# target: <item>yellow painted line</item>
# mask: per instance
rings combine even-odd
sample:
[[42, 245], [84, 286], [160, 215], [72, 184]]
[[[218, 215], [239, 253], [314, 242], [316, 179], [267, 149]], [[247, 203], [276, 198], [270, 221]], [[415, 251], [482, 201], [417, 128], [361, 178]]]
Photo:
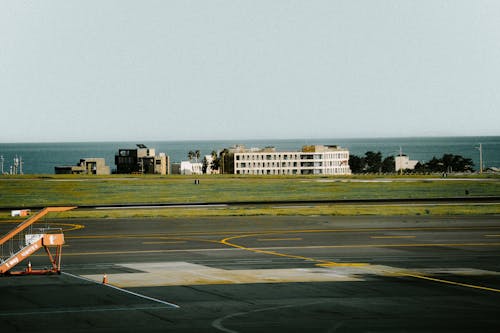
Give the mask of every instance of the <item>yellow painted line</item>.
[[[65, 232], [81, 229], [85, 228], [85, 226], [80, 224], [65, 223], [53, 222], [38, 222], [38, 226], [41, 223], [46, 224], [52, 226], [56, 226], [71, 227], [68, 229], [62, 228], [64, 233]], [[12, 222], [8, 221], [0, 221], [0, 223], [12, 223], [19, 222], [21, 221], [16, 221]], [[36, 222], [33, 226], [36, 228], [37, 227], [37, 223]]]
[[279, 252], [250, 248], [236, 244], [229, 241], [231, 240], [238, 239], [253, 236], [251, 237], [266, 235], [264, 234], [253, 234], [255, 235], [249, 234], [251, 235], [244, 235], [229, 237], [221, 240], [220, 243], [228, 246], [252, 252], [282, 257], [303, 260], [317, 263], [318, 264], [325, 264], [330, 266], [328, 267], [339, 266], [357, 266], [357, 263], [342, 263], [342, 264], [331, 261], [324, 260], [320, 260], [312, 258], [301, 256], [281, 253]]
[[[292, 255], [285, 254], [270, 250], [272, 249], [284, 249], [282, 248], [248, 248], [227, 242], [224, 243], [215, 241], [209, 241], [209, 242], [226, 245], [233, 248], [237, 248], [253, 252], [297, 259], [301, 259], [319, 263], [319, 266], [329, 267], [336, 266], [346, 266], [346, 265], [355, 267], [360, 265], [360, 263], [340, 263]], [[226, 248], [207, 248], [203, 249], [180, 249], [158, 250], [139, 250], [117, 251], [82, 252], [69, 253], [67, 252], [63, 255], [66, 256], [111, 255], [134, 254], [162, 253], [185, 252], [223, 251], [231, 250]], [[444, 247], [445, 246], [491, 246], [489, 245], [500, 246], [500, 243], [485, 243], [481, 244], [475, 243], [469, 244], [393, 244], [371, 245], [361, 245], [329, 246], [309, 246], [284, 248], [287, 249], [299, 249], [332, 248], [382, 247], [393, 247], [436, 246]], [[42, 254], [33, 254], [34, 257], [46, 257], [46, 253]]]
[[301, 238], [261, 238], [256, 240], [260, 241], [300, 241], [303, 239]]
[[234, 235], [239, 236], [246, 235], [250, 236], [255, 235], [293, 234], [302, 233], [343, 233], [350, 232], [354, 233], [377, 232], [400, 231], [433, 231], [437, 230], [441, 231], [480, 230], [496, 230], [500, 229], [500, 226], [488, 226], [486, 227], [416, 227], [394, 228], [372, 228], [350, 229], [321, 229], [287, 230], [274, 230], [264, 231], [242, 232], [233, 231], [221, 232], [190, 232], [174, 234], [126, 234], [75, 236], [69, 236], [64, 238], [81, 239], [85, 239], [102, 238], [106, 239], [111, 238], [139, 238], [164, 237], [169, 236], [174, 238], [178, 236], [202, 236], [225, 235]]
[[154, 242], [143, 242], [141, 243], [147, 245], [162, 244], [175, 244], [186, 243], [186, 241], [158, 241]]
[[[229, 242], [231, 240], [253, 236], [262, 236], [262, 234], [256, 234], [254, 235], [244, 235], [229, 237], [221, 240], [220, 243], [233, 247], [252, 252], [272, 255], [277, 256], [304, 260], [308, 261], [317, 262], [316, 266], [323, 267], [335, 267], [342, 266], [353, 267], [368, 266], [371, 264], [363, 263], [339, 263], [331, 261], [321, 260], [300, 256], [287, 254], [271, 251], [245, 247], [240, 245]], [[447, 284], [482, 290], [496, 292], [500, 292], [500, 290], [498, 289], [481, 286], [462, 283], [446, 280], [433, 278], [418, 274], [402, 273], [398, 276], [405, 276], [437, 282]], [[491, 246], [492, 243], [469, 243], [468, 246]], [[464, 244], [446, 244], [445, 246], [464, 246]], [[422, 246], [422, 244], [398, 244], [405, 246], [413, 246], [418, 245]], [[443, 246], [439, 244], [425, 244], [425, 246]], [[382, 245], [362, 245], [368, 247], [373, 247], [380, 246]], [[330, 246], [322, 248], [335, 247], [347, 247], [345, 246]], [[500, 243], [494, 243], [496, 245], [500, 246]], [[318, 249], [323, 247], [314, 247]]]
[[478, 285], [474, 285], [462, 283], [446, 280], [434, 278], [422, 275], [410, 274], [404, 273], [399, 275], [404, 276], [405, 276], [432, 281], [442, 283], [470, 288], [489, 291], [496, 292], [500, 292], [500, 289], [491, 288]]
[[370, 236], [370, 238], [375, 239], [403, 239], [416, 238], [416, 236]]
[[500, 237], [500, 235], [484, 235], [484, 237]]
[[71, 228], [67, 229], [63, 228], [63, 232], [67, 232], [75, 230], [83, 229], [86, 227], [83, 225], [79, 224], [61, 223], [49, 223], [49, 225], [62, 226], [69, 227]]
[[312, 246], [290, 247], [285, 247], [263, 248], [256, 248], [265, 250], [274, 249], [278, 250], [281, 249], [317, 249], [340, 248], [365, 248], [388, 247], [433, 247], [437, 246], [442, 247], [447, 247], [470, 246], [494, 246], [492, 247], [500, 246], [500, 243], [487, 242], [483, 243], [415, 243], [393, 244], [369, 244], [347, 245], [336, 245]]

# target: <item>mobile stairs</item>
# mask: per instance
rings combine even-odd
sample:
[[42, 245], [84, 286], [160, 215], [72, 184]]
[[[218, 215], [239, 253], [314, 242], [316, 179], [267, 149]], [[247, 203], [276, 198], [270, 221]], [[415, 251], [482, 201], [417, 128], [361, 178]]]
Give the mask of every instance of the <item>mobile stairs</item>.
[[[51, 274], [55, 273], [60, 274], [61, 270], [61, 265], [62, 247], [64, 243], [64, 236], [61, 228], [33, 228], [33, 224], [48, 213], [55, 212], [62, 212], [70, 210], [76, 207], [47, 207], [37, 213], [21, 223], [0, 239], [0, 276], [21, 275], [32, 275]], [[29, 262], [26, 268], [21, 271], [11, 271], [14, 267], [42, 248], [44, 248], [49, 258], [51, 264], [51, 268], [40, 269], [36, 270], [31, 268], [31, 262]], [[50, 249], [55, 247], [55, 253], [53, 256]]]

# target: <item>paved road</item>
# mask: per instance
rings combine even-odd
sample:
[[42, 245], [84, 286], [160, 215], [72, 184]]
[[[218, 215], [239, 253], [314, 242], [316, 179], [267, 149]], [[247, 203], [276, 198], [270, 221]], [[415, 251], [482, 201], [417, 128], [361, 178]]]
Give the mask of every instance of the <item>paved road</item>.
[[[48, 220], [43, 223], [64, 228], [67, 241], [63, 256], [64, 274], [53, 276], [0, 277], [0, 324], [2, 331], [75, 332], [271, 332], [497, 332], [500, 322], [500, 217], [440, 217], [235, 217], [186, 219], [66, 220]], [[32, 259], [34, 267], [44, 265], [46, 258], [41, 253]], [[1, 235], [13, 225], [3, 222], [0, 226]], [[110, 286], [99, 284], [105, 272]]]

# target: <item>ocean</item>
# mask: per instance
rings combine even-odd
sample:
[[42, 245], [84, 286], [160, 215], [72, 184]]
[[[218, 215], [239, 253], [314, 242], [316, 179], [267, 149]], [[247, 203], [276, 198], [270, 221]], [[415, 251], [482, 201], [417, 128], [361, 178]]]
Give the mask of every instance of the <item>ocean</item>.
[[479, 170], [479, 152], [477, 148], [481, 142], [483, 150], [483, 167], [500, 167], [500, 136], [491, 136], [487, 137], [435, 137], [413, 138], [380, 138], [336, 139], [239, 140], [189, 141], [114, 142], [50, 143], [0, 143], [0, 156], [3, 156], [3, 172], [9, 172], [16, 156], [23, 158], [23, 174], [54, 174], [54, 166], [76, 165], [81, 158], [99, 157], [104, 158], [113, 171], [115, 167], [114, 158], [119, 149], [135, 148], [137, 144], [144, 144], [150, 148], [154, 148], [157, 154], [163, 152], [170, 156], [171, 162], [179, 162], [187, 159], [187, 155], [190, 150], [200, 150], [202, 156], [210, 154], [213, 150], [218, 151], [236, 144], [243, 144], [247, 147], [257, 147], [274, 146], [278, 150], [297, 151], [304, 145], [320, 144], [339, 145], [349, 149], [351, 155], [363, 155], [368, 151], [381, 152], [384, 157], [399, 154], [400, 146], [404, 154], [408, 155], [411, 159], [425, 162], [435, 157], [440, 157], [444, 154], [453, 154], [472, 159], [475, 165], [475, 169]]

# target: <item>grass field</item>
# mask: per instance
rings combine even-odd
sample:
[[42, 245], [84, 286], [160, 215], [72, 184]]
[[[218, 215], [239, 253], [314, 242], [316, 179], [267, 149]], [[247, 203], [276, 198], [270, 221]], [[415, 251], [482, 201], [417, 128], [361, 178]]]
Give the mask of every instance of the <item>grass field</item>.
[[[7, 176], [0, 177], [0, 208], [79, 205], [122, 204], [228, 202], [308, 200], [363, 199], [429, 198], [448, 197], [500, 196], [500, 177], [435, 178], [425, 177], [385, 177], [363, 176], [338, 178], [334, 177], [239, 177], [230, 175], [208, 176], [111, 176], [103, 177], [63, 176]], [[499, 213], [498, 205], [491, 206], [434, 208], [425, 206], [417, 207], [405, 207], [389, 206], [385, 209], [371, 207], [325, 206], [299, 210], [262, 208], [212, 209], [176, 209], [142, 212], [98, 213], [106, 215], [138, 214], [159, 216], [224, 215], [259, 215], [326, 214], [331, 215], [374, 214], [385, 215], [388, 211], [392, 214], [436, 214]], [[200, 179], [200, 185], [194, 185], [194, 179]]]

